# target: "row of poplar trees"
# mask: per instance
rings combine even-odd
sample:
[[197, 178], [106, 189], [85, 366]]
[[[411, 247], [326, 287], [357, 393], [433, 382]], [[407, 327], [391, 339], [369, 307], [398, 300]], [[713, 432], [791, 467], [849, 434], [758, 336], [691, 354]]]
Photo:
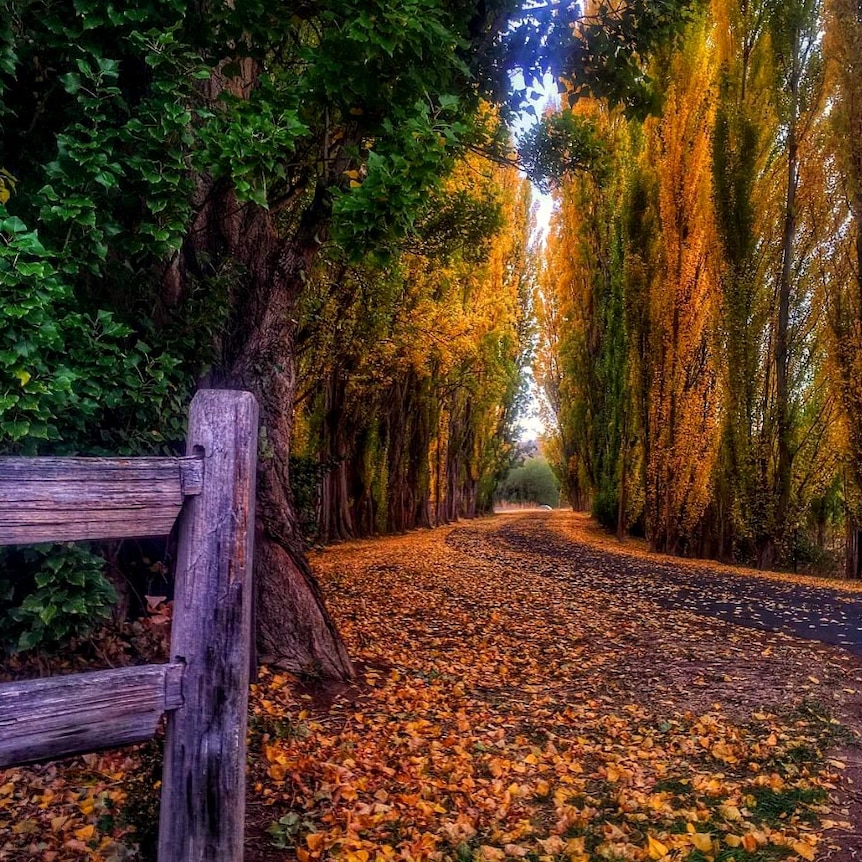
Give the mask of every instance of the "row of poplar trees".
[[591, 509], [617, 531], [643, 530], [654, 550], [789, 567], [822, 551], [832, 533], [844, 537], [846, 575], [860, 577], [859, 533], [862, 515], [862, 11], [853, 0], [712, 0], [693, 10], [681, 41], [654, 56], [650, 69], [661, 108], [643, 119], [596, 98], [571, 99], [571, 118], [591, 130], [593, 146], [584, 166], [555, 186], [556, 214], [547, 239], [536, 298], [542, 338], [535, 367], [552, 426], [549, 448], [573, 507]]
[[294, 487], [301, 499], [306, 531], [325, 542], [441, 524], [492, 511], [494, 489], [513, 461], [519, 409], [525, 395], [523, 372], [531, 345], [530, 306], [536, 259], [530, 248], [530, 187], [515, 169], [474, 154], [459, 161], [398, 253], [382, 261], [370, 256], [351, 264], [333, 248], [319, 262], [300, 300], [298, 392], [295, 404]]

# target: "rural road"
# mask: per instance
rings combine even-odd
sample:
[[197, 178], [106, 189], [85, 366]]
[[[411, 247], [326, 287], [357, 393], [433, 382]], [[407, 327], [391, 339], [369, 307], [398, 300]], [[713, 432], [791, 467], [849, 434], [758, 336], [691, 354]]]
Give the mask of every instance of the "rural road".
[[846, 592], [828, 587], [801, 585], [725, 571], [705, 563], [695, 568], [661, 560], [612, 553], [562, 536], [550, 528], [551, 513], [531, 513], [500, 518], [498, 528], [479, 542], [469, 540], [469, 528], [455, 529], [449, 541], [476, 556], [494, 556], [514, 552], [532, 556], [534, 570], [545, 576], [608, 593], [610, 600], [618, 603], [628, 598], [650, 601], [665, 610], [681, 610], [768, 632], [777, 632], [841, 647], [862, 658], [862, 594]]

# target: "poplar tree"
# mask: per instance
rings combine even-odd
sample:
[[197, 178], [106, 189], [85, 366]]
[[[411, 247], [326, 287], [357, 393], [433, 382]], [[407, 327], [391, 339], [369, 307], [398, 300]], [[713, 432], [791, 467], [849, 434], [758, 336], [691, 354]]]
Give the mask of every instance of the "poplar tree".
[[834, 185], [830, 189], [839, 205], [830, 223], [835, 237], [825, 290], [831, 334], [830, 345], [833, 387], [841, 408], [843, 429], [841, 445], [847, 460], [845, 574], [852, 579], [862, 577], [862, 401], [862, 12], [857, 4], [848, 0], [829, 0], [826, 4], [826, 34], [824, 48], [826, 53], [831, 107], [829, 115], [830, 131], [827, 150], [833, 162]]

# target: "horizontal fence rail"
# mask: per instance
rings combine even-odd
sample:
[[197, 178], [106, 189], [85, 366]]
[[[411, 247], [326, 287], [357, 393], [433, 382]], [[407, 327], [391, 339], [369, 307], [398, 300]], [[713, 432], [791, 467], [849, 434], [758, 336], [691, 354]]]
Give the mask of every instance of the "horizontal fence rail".
[[148, 740], [154, 736], [159, 720], [165, 712], [182, 706], [181, 684], [183, 669], [182, 664], [161, 664], [106, 670], [4, 684], [0, 690], [0, 767], [45, 758], [55, 758]]
[[201, 458], [32, 458], [0, 457], [0, 545], [140, 537], [165, 535], [170, 532], [181, 510], [184, 498], [202, 492], [203, 463]]
[[195, 455], [183, 458], [0, 458], [0, 545], [168, 535], [179, 518], [178, 546], [170, 663], [83, 673], [0, 685], [0, 767], [112, 747], [152, 739], [163, 714], [167, 721], [159, 835], [158, 862], [241, 862], [243, 855], [247, 709], [254, 586], [252, 576], [258, 422], [258, 402], [247, 392], [202, 390], [192, 400], [187, 447]]

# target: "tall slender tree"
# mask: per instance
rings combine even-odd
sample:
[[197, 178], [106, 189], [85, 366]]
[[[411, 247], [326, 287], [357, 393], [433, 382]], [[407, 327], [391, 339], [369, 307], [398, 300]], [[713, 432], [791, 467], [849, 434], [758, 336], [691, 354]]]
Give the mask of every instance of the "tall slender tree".
[[799, 191], [801, 150], [819, 107], [821, 86], [820, 33], [819, 0], [793, 0], [771, 5], [767, 21], [774, 58], [776, 101], [783, 143], [782, 159], [785, 170], [781, 220], [782, 230], [774, 293], [776, 313], [771, 334], [771, 357], [767, 412], [765, 420], [767, 441], [775, 447], [774, 470], [761, 476], [761, 483], [771, 483], [771, 512], [769, 529], [757, 539], [758, 565], [769, 567], [779, 554], [788, 557], [788, 527], [794, 516], [792, 508], [794, 441], [794, 397], [791, 362], [793, 350], [791, 320], [795, 284], [798, 274]]
[[830, 110], [827, 158], [833, 162], [833, 184], [829, 189], [839, 205], [831, 223], [834, 237], [830, 265], [825, 281], [831, 338], [830, 342], [834, 389], [841, 408], [843, 431], [842, 447], [848, 460], [846, 490], [846, 541], [845, 574], [853, 579], [862, 577], [862, 401], [862, 11], [857, 3], [846, 0], [829, 0], [826, 4], [826, 34], [824, 47], [828, 64]]
[[716, 274], [710, 253], [716, 239], [711, 206], [712, 188], [710, 138], [714, 113], [714, 88], [711, 29], [705, 20], [694, 24], [683, 49], [674, 53], [662, 117], [647, 120], [644, 157], [655, 171], [660, 235], [657, 245], [658, 259], [649, 293], [649, 436], [646, 466], [647, 534], [653, 549], [681, 553], [695, 538], [708, 502], [716, 453], [717, 387], [713, 343], [717, 294]]
[[719, 0], [713, 3], [719, 76], [713, 147], [714, 207], [720, 246], [718, 265], [721, 304], [717, 332], [719, 342], [723, 405], [721, 452], [716, 475], [716, 493], [712, 508], [714, 550], [721, 559], [748, 558], [753, 552], [755, 535], [761, 534], [767, 517], [761, 492], [762, 396], [765, 380], [762, 358], [772, 300], [765, 273], [766, 249], [769, 243], [768, 174], [777, 129], [775, 111], [770, 98], [772, 90], [771, 56], [766, 25], [767, 4], [748, 0]]

